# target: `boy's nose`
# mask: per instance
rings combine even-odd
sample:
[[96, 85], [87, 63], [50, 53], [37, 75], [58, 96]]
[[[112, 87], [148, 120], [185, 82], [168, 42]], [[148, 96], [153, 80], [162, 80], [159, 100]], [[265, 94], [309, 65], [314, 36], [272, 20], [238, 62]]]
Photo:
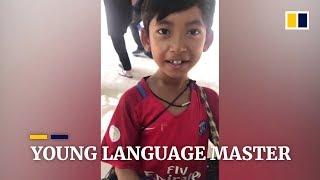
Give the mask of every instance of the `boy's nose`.
[[175, 52], [180, 52], [187, 51], [187, 49], [185, 45], [183, 37], [179, 36], [171, 39], [173, 40], [170, 43], [170, 51]]

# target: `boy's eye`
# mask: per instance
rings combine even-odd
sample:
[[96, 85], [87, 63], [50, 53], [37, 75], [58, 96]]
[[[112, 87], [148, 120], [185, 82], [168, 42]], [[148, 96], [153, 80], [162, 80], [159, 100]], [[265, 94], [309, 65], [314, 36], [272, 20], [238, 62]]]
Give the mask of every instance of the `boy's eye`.
[[189, 34], [193, 36], [197, 36], [196, 35], [200, 34], [200, 30], [196, 29], [192, 29], [188, 31], [188, 35]]
[[169, 35], [170, 33], [170, 31], [168, 29], [162, 28], [157, 31], [157, 32], [162, 35]]

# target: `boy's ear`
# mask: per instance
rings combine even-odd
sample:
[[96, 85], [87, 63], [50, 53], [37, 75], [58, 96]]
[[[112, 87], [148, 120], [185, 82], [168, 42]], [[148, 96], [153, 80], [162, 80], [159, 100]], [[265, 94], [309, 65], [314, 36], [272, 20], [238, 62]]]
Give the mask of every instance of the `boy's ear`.
[[207, 31], [206, 34], [206, 38], [203, 51], [206, 52], [209, 48], [211, 45], [213, 41], [213, 35], [214, 37], [213, 32], [211, 29]]
[[141, 31], [141, 42], [144, 47], [145, 51], [146, 51], [150, 52], [151, 50], [149, 35], [146, 29], [144, 28], [142, 28]]

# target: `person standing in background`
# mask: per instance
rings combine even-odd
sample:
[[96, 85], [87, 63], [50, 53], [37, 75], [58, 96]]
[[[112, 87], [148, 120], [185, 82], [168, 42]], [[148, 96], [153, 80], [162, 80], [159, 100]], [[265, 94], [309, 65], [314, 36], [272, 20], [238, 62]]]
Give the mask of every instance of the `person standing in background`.
[[137, 45], [137, 49], [131, 53], [135, 56], [142, 56], [145, 51], [144, 52], [144, 48], [141, 42], [139, 33], [141, 18], [141, 6], [143, 2], [143, 0], [137, 0], [133, 5], [133, 9], [132, 24], [131, 22], [130, 27], [132, 34], [133, 38]]
[[106, 11], [108, 31], [109, 36], [111, 36], [111, 38], [114, 48], [116, 51], [119, 57], [121, 63], [120, 68], [119, 75], [130, 78], [132, 78], [131, 65], [129, 57], [126, 48], [124, 37], [125, 32], [126, 34], [127, 28], [131, 22], [132, 16], [132, 8], [131, 1], [129, 0], [104, 0], [105, 7]]
[[143, 57], [147, 56], [152, 59], [152, 56], [150, 51], [145, 51], [140, 39], [140, 35], [139, 32], [141, 28], [140, 23], [142, 21], [141, 16], [141, 7], [143, 3], [143, 0], [135, 0], [137, 1], [133, 1], [133, 9], [132, 22], [130, 25], [131, 32], [135, 42], [137, 45], [137, 49], [131, 53], [134, 54], [132, 55], [139, 57]]

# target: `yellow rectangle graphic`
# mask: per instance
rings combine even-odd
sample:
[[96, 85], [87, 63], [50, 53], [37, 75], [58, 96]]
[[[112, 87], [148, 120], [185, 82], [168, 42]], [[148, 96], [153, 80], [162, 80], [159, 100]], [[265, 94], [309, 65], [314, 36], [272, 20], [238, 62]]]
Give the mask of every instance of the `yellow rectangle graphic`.
[[292, 28], [296, 28], [297, 26], [297, 17], [296, 19], [297, 15], [296, 13], [288, 13], [287, 16], [287, 27]]
[[46, 134], [30, 134], [29, 137], [30, 140], [47, 140], [48, 139], [48, 135]]

